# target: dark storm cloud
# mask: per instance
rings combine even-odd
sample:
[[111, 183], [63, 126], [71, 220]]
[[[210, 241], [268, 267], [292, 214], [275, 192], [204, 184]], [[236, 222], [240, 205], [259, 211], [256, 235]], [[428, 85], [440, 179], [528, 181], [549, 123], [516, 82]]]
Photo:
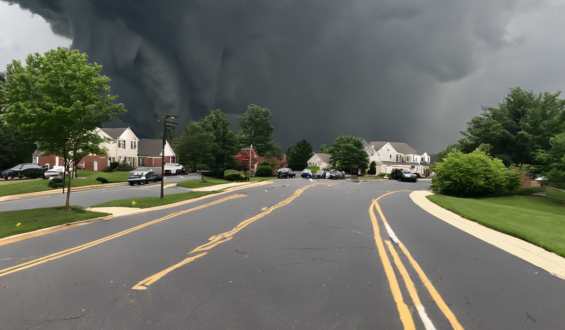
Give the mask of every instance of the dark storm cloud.
[[103, 73], [112, 78], [112, 92], [118, 94], [129, 111], [122, 119], [144, 136], [154, 137], [158, 128], [153, 116], [156, 112], [180, 115], [184, 120], [202, 118], [210, 109], [219, 108], [235, 117], [245, 111], [247, 105], [254, 102], [274, 112], [275, 139], [287, 146], [304, 137], [315, 145], [330, 143], [340, 134], [352, 134], [370, 140], [387, 140], [408, 142], [416, 148], [435, 151], [447, 144], [436, 127], [453, 125], [460, 117], [440, 114], [431, 100], [440, 85], [462, 79], [476, 70], [478, 55], [508, 46], [506, 27], [516, 8], [516, 1], [434, 1], [360, 0], [338, 1], [271, 0], [209, 1], [59, 0], [53, 1], [9, 0], [43, 17], [50, 23], [54, 32], [73, 38], [72, 47], [89, 54], [91, 60], [104, 65]]

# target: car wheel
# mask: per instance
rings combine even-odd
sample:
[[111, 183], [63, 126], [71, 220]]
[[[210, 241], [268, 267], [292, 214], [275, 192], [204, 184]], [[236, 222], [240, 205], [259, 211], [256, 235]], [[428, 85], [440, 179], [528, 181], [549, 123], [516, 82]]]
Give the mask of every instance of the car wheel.
[[129, 182], [129, 185], [132, 186], [135, 184], [133, 182]]

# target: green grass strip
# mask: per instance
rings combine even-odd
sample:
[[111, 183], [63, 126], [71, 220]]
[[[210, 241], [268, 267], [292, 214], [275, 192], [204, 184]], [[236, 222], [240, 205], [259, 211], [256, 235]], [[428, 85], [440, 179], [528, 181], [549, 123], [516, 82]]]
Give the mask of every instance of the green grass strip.
[[442, 207], [470, 220], [475, 221], [485, 226], [524, 240], [565, 257], [565, 208], [562, 201], [555, 200], [541, 196], [519, 196], [521, 195], [482, 198], [461, 198], [439, 195], [432, 195], [427, 198]]
[[[234, 183], [234, 181], [230, 181], [211, 177], [204, 177], [204, 178], [205, 182], [203, 182], [199, 179], [194, 179], [181, 182], [177, 183], [178, 188], [179, 187], [193, 189], [207, 187], [217, 185], [230, 183]], [[251, 177], [251, 182], [257, 182], [276, 179], [276, 177]]]
[[[14, 179], [4, 182], [0, 186], [0, 197], [28, 193], [53, 190], [53, 188], [48, 187], [49, 180], [44, 180], [39, 178], [37, 179], [25, 179], [27, 180]], [[95, 179], [98, 177], [103, 177], [107, 179], [109, 183], [127, 182], [130, 171], [122, 172], [99, 172], [82, 170], [78, 170], [78, 178], [72, 179], [71, 182], [72, 187], [78, 187], [102, 184]], [[72, 188], [71, 190], [71, 196], [72, 194]]]
[[104, 203], [92, 206], [93, 207], [121, 207], [144, 208], [148, 208], [192, 199], [207, 195], [212, 194], [218, 193], [220, 191], [207, 191], [205, 192], [193, 192], [165, 195], [163, 199], [156, 197], [142, 197], [126, 199], [117, 200]]
[[72, 206], [72, 210], [68, 210], [64, 207], [56, 207], [0, 212], [0, 238], [11, 236], [53, 226], [59, 225], [106, 216], [110, 214], [97, 212], [87, 211], [80, 207], [76, 206]]

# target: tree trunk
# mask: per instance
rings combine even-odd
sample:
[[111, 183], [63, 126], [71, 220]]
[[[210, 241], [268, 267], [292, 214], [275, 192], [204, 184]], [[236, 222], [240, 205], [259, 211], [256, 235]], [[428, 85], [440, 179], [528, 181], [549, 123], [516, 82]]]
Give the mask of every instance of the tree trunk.
[[72, 171], [68, 163], [68, 161], [65, 157], [65, 171], [67, 171], [69, 173], [68, 178], [67, 194], [66, 201], [66, 208], [67, 210], [71, 210], [70, 203], [71, 183], [72, 179]]

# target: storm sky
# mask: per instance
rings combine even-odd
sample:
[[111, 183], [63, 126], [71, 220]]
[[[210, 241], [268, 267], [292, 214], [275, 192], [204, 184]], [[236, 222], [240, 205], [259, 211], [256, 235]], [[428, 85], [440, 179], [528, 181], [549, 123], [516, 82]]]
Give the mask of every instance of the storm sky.
[[565, 82], [565, 3], [561, 1], [515, 1], [281, 0], [210, 0], [204, 1], [148, 0], [0, 0], [0, 72], [11, 59], [23, 60], [28, 53], [45, 51], [56, 46], [67, 46], [87, 53], [91, 61], [104, 65], [103, 73], [112, 78], [112, 93], [118, 95], [128, 111], [121, 122], [109, 126], [131, 126], [140, 137], [156, 137], [159, 128], [154, 113], [180, 115], [182, 125], [190, 119], [199, 119], [212, 109], [220, 108], [234, 120], [252, 103], [269, 108], [274, 115], [275, 140], [286, 147], [305, 137], [316, 148], [323, 143], [330, 144], [338, 135], [351, 134], [372, 141], [406, 142], [416, 149], [434, 153], [457, 141], [470, 118], [480, 113], [480, 106], [496, 106], [511, 87], [520, 87], [537, 92], [562, 90]]

